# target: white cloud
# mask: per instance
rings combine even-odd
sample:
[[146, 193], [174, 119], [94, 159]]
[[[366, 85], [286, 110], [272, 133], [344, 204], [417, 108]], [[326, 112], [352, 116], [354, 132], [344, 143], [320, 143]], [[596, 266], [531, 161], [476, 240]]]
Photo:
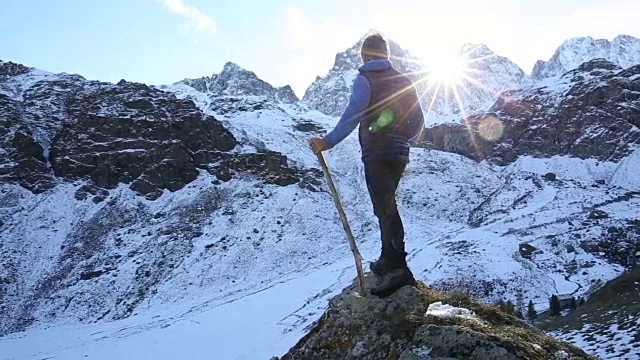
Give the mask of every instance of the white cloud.
[[[200, 31], [212, 34], [215, 34], [217, 30], [217, 25], [214, 19], [197, 8], [193, 6], [185, 4], [182, 0], [163, 0], [163, 5], [170, 11], [175, 14], [182, 16], [190, 21], [190, 25], [195, 27], [196, 31]], [[180, 29], [184, 34], [186, 31], [186, 27], [181, 27]]]
[[288, 45], [292, 47], [293, 55], [290, 66], [287, 67], [287, 79], [298, 95], [302, 95], [307, 86], [312, 82], [316, 75], [325, 74], [333, 64], [335, 54], [346, 49], [357, 41], [359, 36], [364, 35], [359, 27], [348, 23], [339, 23], [330, 19], [320, 23], [311, 21], [299, 7], [289, 6], [284, 10], [284, 22]]

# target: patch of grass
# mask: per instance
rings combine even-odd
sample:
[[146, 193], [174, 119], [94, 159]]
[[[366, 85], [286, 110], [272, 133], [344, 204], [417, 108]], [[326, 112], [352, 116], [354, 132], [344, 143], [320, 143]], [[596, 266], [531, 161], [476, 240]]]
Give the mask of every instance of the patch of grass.
[[[579, 349], [567, 343], [545, 335], [515, 316], [503, 312], [496, 306], [484, 304], [466, 293], [459, 291], [445, 293], [427, 288], [419, 283], [418, 287], [425, 304], [429, 304], [440, 301], [451, 306], [467, 308], [476, 314], [480, 321], [458, 317], [440, 319], [436, 317], [425, 317], [426, 308], [419, 310], [423, 313], [411, 318], [416, 322], [414, 326], [428, 323], [440, 325], [458, 325], [486, 335], [496, 343], [508, 349], [512, 349], [516, 353], [520, 353], [527, 359], [543, 359], [549, 350], [556, 351], [569, 348], [577, 354], [584, 354]], [[544, 350], [537, 348], [532, 344], [540, 345]]]

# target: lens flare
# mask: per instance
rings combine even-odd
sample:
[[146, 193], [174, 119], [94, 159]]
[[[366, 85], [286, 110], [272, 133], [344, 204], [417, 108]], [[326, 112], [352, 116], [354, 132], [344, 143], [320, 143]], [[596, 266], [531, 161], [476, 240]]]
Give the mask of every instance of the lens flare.
[[504, 126], [501, 120], [495, 116], [490, 115], [481, 120], [478, 126], [478, 132], [480, 136], [484, 139], [488, 141], [494, 142], [500, 139], [504, 132]]
[[389, 109], [384, 109], [379, 116], [371, 125], [369, 128], [370, 131], [375, 132], [376, 132], [384, 128], [388, 125], [392, 123], [395, 116], [393, 110]]

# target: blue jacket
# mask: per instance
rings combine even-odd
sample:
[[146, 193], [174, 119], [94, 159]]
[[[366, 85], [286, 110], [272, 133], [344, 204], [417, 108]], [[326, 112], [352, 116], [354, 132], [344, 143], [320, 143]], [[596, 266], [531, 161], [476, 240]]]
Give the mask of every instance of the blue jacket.
[[[363, 115], [369, 107], [372, 98], [370, 81], [364, 74], [368, 72], [380, 72], [392, 69], [392, 63], [387, 59], [375, 59], [367, 62], [359, 68], [360, 73], [354, 81], [353, 88], [349, 103], [343, 114], [333, 130], [326, 135], [325, 139], [331, 148], [332, 148], [346, 138], [357, 126], [362, 124], [363, 120]], [[400, 142], [396, 141], [392, 142], [381, 151], [380, 150], [367, 154], [367, 148], [363, 144], [363, 161], [376, 160], [401, 160], [408, 161], [408, 149], [409, 143], [416, 141], [424, 127], [424, 121], [422, 108], [417, 101], [417, 105], [411, 112], [409, 118], [405, 125], [404, 133], [407, 138]]]

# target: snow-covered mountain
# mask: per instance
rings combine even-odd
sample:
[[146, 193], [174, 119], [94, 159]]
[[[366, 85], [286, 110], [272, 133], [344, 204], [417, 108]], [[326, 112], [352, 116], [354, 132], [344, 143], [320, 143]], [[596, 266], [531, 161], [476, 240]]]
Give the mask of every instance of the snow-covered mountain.
[[547, 61], [540, 60], [535, 64], [531, 76], [537, 79], [558, 76], [576, 68], [583, 63], [595, 59], [604, 59], [624, 68], [640, 64], [640, 39], [627, 35], [619, 35], [611, 41], [604, 39], [595, 39], [589, 36], [572, 38], [567, 40], [559, 47], [551, 58]]
[[205, 93], [210, 92], [219, 96], [223, 95], [240, 96], [262, 96], [273, 101], [279, 101], [287, 103], [294, 103], [299, 100], [289, 85], [277, 88], [258, 78], [255, 73], [247, 70], [232, 62], [227, 62], [220, 73], [208, 77], [204, 77], [197, 79], [185, 79], [179, 82], [188, 85], [201, 92]]
[[[459, 54], [460, 61], [463, 65], [462, 76], [455, 85], [451, 85], [423, 82], [418, 78], [418, 89], [422, 94], [422, 104], [424, 109], [429, 115], [426, 120], [429, 127], [442, 123], [463, 123], [467, 117], [487, 110], [497, 101], [501, 93], [510, 90], [518, 89], [530, 84], [530, 80], [520, 67], [507, 58], [496, 54], [483, 44], [465, 44]], [[427, 66], [421, 76], [428, 78], [432, 70]]]
[[[484, 44], [467, 44], [462, 47], [459, 56], [465, 67], [464, 76], [456, 87], [457, 93], [436, 84], [430, 84], [427, 80], [432, 69], [424, 61], [413, 56], [393, 41], [389, 39], [391, 60], [395, 68], [411, 76], [421, 97], [421, 102], [425, 112], [429, 113], [427, 124], [432, 125], [444, 122], [460, 122], [463, 116], [486, 110], [495, 102], [502, 91], [519, 88], [529, 83], [529, 78], [517, 65], [506, 58], [495, 54]], [[360, 48], [365, 38], [361, 38], [355, 45], [343, 52], [337, 54], [334, 65], [325, 77], [317, 77], [304, 94], [303, 101], [312, 108], [329, 115], [337, 116], [341, 115], [348, 103], [353, 82], [358, 73], [357, 68], [361, 65]]]
[[542, 157], [557, 155], [568, 155], [584, 159], [594, 159], [617, 162], [629, 155], [640, 143], [640, 65], [624, 69], [606, 60], [592, 60], [559, 77], [550, 78], [527, 87], [503, 93], [496, 103], [486, 112], [471, 117], [463, 124], [444, 124], [427, 129], [424, 137], [430, 148], [454, 152], [479, 160], [488, 159], [493, 162], [504, 165], [513, 162], [518, 156], [527, 155]]
[[[328, 301], [356, 276], [351, 253], [315, 156], [308, 149], [308, 137], [325, 133], [338, 119], [315, 110], [307, 101], [293, 103], [240, 68], [228, 64], [219, 75], [159, 87], [123, 81], [116, 84], [88, 81], [78, 75], [54, 74], [8, 62], [0, 63], [0, 330], [0, 359], [57, 358], [131, 359], [210, 358], [233, 359], [267, 358], [285, 353], [323, 312]], [[480, 127], [496, 147], [485, 146], [498, 161], [474, 161], [471, 154], [452, 148], [412, 148], [411, 161], [397, 197], [405, 223], [409, 263], [417, 277], [432, 287], [463, 289], [485, 301], [530, 299], [543, 311], [551, 294], [589, 295], [593, 289], [633, 266], [640, 242], [637, 232], [611, 233], [610, 228], [627, 228], [640, 211], [640, 196], [637, 109], [637, 69], [620, 69], [608, 63], [592, 62], [564, 77], [509, 93], [492, 109], [503, 126], [504, 142], [490, 126]], [[325, 155], [365, 261], [376, 259], [379, 249], [377, 223], [370, 206], [355, 133]], [[451, 131], [442, 131], [442, 144], [458, 143], [469, 148], [467, 140]], [[577, 140], [565, 148], [560, 140], [584, 137], [585, 152]], [[551, 136], [575, 127], [567, 136]], [[549, 116], [552, 126], [541, 120]]]
[[[303, 101], [311, 108], [328, 115], [337, 116], [341, 115], [348, 104], [353, 82], [358, 74], [357, 68], [361, 65], [360, 49], [366, 36], [364, 36], [350, 48], [340, 53], [336, 54], [334, 64], [325, 77], [317, 76], [315, 81], [307, 88], [303, 97]], [[394, 41], [389, 40], [390, 57], [394, 67], [400, 71], [410, 73], [420, 71], [421, 67], [418, 59], [413, 56]]]

